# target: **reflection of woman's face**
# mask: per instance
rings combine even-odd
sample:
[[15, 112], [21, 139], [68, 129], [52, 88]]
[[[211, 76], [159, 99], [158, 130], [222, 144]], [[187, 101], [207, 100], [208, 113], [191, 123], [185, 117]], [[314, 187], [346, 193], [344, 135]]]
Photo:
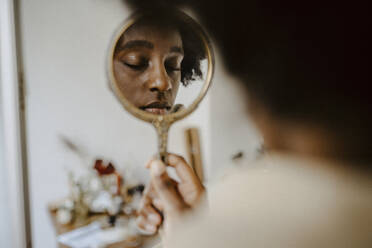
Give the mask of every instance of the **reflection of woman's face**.
[[181, 78], [181, 63], [183, 59], [183, 49], [181, 37], [178, 31], [174, 29], [161, 27], [149, 24], [142, 24], [133, 26], [125, 32], [121, 44], [117, 44], [118, 48], [115, 53], [114, 58], [114, 73], [120, 89], [128, 100], [137, 107], [152, 113], [159, 114], [165, 114], [172, 106], [175, 100]]

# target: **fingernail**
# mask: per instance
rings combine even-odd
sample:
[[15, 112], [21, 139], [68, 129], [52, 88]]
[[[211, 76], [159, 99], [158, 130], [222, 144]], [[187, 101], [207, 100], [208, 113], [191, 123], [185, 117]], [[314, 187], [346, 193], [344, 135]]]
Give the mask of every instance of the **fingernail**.
[[166, 170], [164, 164], [160, 161], [156, 160], [152, 162], [151, 167], [151, 172], [152, 172], [154, 176], [160, 176], [164, 173], [165, 173]]
[[162, 205], [162, 201], [159, 199], [153, 199], [153, 202], [154, 206], [158, 208], [162, 208], [163, 206]]
[[153, 214], [149, 214], [148, 216], [149, 220], [154, 221], [152, 222], [156, 222], [160, 219], [159, 218], [157, 215]]
[[147, 223], [145, 227], [146, 229], [146, 230], [153, 233], [154, 232], [156, 232], [156, 227], [152, 225], [148, 224]]

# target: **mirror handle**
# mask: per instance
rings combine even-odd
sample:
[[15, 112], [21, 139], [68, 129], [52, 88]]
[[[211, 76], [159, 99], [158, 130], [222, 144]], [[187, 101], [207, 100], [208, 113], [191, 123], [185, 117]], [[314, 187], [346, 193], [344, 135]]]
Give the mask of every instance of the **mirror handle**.
[[161, 160], [166, 164], [167, 164], [167, 151], [168, 137], [168, 133], [170, 125], [169, 122], [162, 120], [161, 120], [153, 123], [156, 129], [158, 138], [158, 158]]

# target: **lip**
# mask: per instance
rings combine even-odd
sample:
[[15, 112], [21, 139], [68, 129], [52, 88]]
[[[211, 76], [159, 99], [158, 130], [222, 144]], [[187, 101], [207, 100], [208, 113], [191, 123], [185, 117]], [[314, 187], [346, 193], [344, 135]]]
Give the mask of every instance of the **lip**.
[[170, 105], [166, 102], [153, 102], [151, 103], [146, 105], [139, 108], [150, 113], [161, 115], [165, 114], [171, 109]]

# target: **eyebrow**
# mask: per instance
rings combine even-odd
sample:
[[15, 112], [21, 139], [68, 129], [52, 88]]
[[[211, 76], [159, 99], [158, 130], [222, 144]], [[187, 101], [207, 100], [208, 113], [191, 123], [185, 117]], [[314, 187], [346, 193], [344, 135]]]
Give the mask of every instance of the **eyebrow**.
[[149, 49], [153, 49], [154, 47], [154, 46], [151, 42], [144, 40], [132, 40], [130, 41], [129, 41], [124, 45], [121, 48], [120, 46], [120, 50], [133, 49], [133, 48], [144, 47]]
[[183, 49], [181, 47], [177, 46], [173, 46], [172, 48], [171, 46], [170, 52], [179, 53], [183, 55], [184, 53]]
[[[129, 41], [124, 45], [119, 48], [119, 50], [124, 50], [136, 48], [142, 47], [150, 49], [152, 49], [154, 48], [154, 44], [148, 41], [144, 40], [133, 40]], [[183, 55], [184, 53], [183, 48], [182, 48], [178, 46], [174, 46], [170, 48], [170, 52], [178, 53]]]

